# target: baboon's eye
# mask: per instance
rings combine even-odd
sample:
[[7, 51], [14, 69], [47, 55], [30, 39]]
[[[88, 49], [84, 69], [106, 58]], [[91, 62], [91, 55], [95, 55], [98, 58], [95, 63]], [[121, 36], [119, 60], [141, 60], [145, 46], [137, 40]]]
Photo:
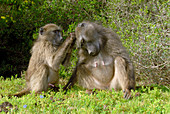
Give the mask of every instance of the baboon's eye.
[[91, 44], [92, 44], [92, 41], [86, 41], [86, 43]]
[[42, 28], [41, 27], [39, 31], [42, 36], [44, 29]]
[[59, 34], [60, 30], [54, 30], [53, 32], [57, 34]]

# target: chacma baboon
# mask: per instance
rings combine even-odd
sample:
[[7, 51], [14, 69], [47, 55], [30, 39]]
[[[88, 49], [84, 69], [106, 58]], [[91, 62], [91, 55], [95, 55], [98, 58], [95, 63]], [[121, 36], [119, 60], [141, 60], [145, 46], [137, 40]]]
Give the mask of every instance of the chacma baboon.
[[73, 86], [76, 81], [78, 81], [78, 83], [89, 91], [93, 90], [94, 88], [97, 89], [101, 90], [106, 89], [112, 90], [112, 88], [115, 90], [120, 90], [122, 89], [124, 93], [124, 98], [129, 99], [131, 96], [131, 89], [135, 90], [135, 81], [134, 68], [129, 56], [129, 55], [125, 48], [122, 44], [120, 39], [119, 39], [118, 35], [111, 30], [107, 28], [105, 28], [101, 25], [94, 23], [86, 21], [85, 21], [77, 25], [75, 32], [76, 34], [76, 39], [78, 51], [78, 61], [75, 70], [66, 86], [65, 85], [64, 90], [66, 90], [72, 86]]
[[40, 28], [39, 35], [38, 39], [37, 39], [32, 48], [31, 53], [32, 55], [30, 59], [28, 68], [25, 76], [27, 88], [22, 91], [13, 95], [19, 97], [25, 94], [30, 93], [30, 91], [35, 91], [35, 93], [39, 93], [43, 91], [47, 91], [48, 87], [54, 84], [57, 84], [59, 80], [59, 67], [62, 62], [63, 64], [65, 59], [65, 61], [69, 61], [68, 60], [64, 58], [69, 58], [68, 56], [66, 57], [66, 56], [70, 51], [72, 48], [73, 44], [75, 40], [75, 35], [73, 32], [63, 43], [62, 33], [62, 29], [58, 26], [54, 24], [48, 24]]

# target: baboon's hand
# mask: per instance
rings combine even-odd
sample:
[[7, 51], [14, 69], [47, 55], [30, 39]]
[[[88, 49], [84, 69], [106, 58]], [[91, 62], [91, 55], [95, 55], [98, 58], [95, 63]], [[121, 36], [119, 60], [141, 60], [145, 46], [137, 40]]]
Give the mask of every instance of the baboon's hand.
[[71, 33], [70, 34], [70, 39], [73, 40], [77, 37], [76, 36], [74, 32], [73, 32]]
[[131, 97], [131, 92], [127, 89], [123, 91], [124, 93], [124, 98], [126, 99], [130, 99]]
[[66, 42], [68, 43], [66, 44], [71, 44], [75, 42], [76, 37], [74, 32], [72, 33], [70, 33], [70, 34], [65, 41]]
[[55, 86], [56, 85], [50, 84], [48, 84], [48, 87], [54, 91], [56, 92], [60, 92], [59, 91], [60, 88]]

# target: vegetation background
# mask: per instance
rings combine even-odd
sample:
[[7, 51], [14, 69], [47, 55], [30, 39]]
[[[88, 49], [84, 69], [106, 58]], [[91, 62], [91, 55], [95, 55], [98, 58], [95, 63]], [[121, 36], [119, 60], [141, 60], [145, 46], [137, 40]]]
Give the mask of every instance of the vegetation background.
[[[41, 101], [38, 97], [34, 99], [35, 96], [28, 96], [26, 97], [34, 100], [28, 101], [27, 105], [32, 105], [31, 102], [36, 103], [37, 108], [32, 108], [25, 110], [19, 108], [19, 111], [30, 112], [36, 111], [40, 112], [52, 110], [52, 112], [55, 112], [55, 106], [51, 105], [52, 101], [49, 105], [47, 98], [54, 99], [50, 97], [54, 94], [58, 100], [53, 100], [60, 103], [57, 104], [60, 113], [61, 112], [73, 111], [78, 112], [82, 110], [89, 112], [139, 112], [156, 112], [167, 113], [168, 111], [166, 107], [170, 107], [169, 91], [170, 84], [169, 67], [169, 44], [170, 46], [169, 37], [170, 33], [169, 28], [170, 26], [169, 21], [170, 13], [169, 8], [170, 2], [167, 0], [0, 0], [0, 75], [1, 76], [0, 83], [0, 94], [5, 95], [15, 93], [22, 87], [24, 87], [24, 71], [26, 70], [30, 56], [30, 49], [37, 37], [38, 33], [40, 27], [48, 23], [54, 23], [63, 27], [63, 31], [64, 37], [67, 37], [69, 32], [74, 32], [76, 25], [84, 20], [96, 21], [100, 23], [104, 26], [113, 29], [121, 38], [122, 42], [129, 52], [135, 67], [137, 85], [155, 85], [160, 89], [155, 89], [151, 92], [150, 89], [138, 90], [143, 92], [143, 97], [139, 97], [138, 99], [130, 101], [119, 100], [121, 93], [114, 93], [115, 95], [111, 97], [113, 93], [107, 91], [99, 92], [98, 96], [86, 96], [80, 87], [76, 86], [68, 95], [63, 95], [63, 93], [54, 93], [52, 92], [46, 93], [46, 100]], [[65, 84], [67, 80], [70, 76], [75, 65], [75, 61], [77, 60], [76, 49], [74, 49], [72, 60], [72, 65], [67, 69], [61, 66], [60, 76], [61, 80], [61, 87]], [[19, 99], [15, 98], [11, 99], [0, 97], [0, 104], [4, 101], [10, 101], [14, 104], [18, 105], [18, 103], [25, 104], [26, 100]], [[135, 106], [136, 102], [139, 105], [132, 109], [126, 107]], [[87, 102], [82, 109], [80, 104]], [[101, 101], [109, 96], [108, 101]], [[152, 104], [152, 108], [150, 109], [148, 104]], [[68, 100], [64, 100], [64, 104], [62, 98]], [[78, 101], [79, 100], [81, 96], [82, 100]], [[22, 78], [16, 78], [22, 76]], [[102, 104], [98, 104], [99, 101]], [[43, 110], [39, 110], [40, 107]], [[14, 111], [18, 111], [15, 108]], [[143, 107], [142, 109], [138, 107]], [[109, 102], [114, 101], [116, 102]]]

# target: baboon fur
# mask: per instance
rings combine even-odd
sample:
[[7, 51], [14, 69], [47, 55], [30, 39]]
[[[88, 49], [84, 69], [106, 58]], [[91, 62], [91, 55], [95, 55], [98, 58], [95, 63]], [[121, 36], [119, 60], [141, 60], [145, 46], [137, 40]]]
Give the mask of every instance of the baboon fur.
[[85, 21], [77, 25], [75, 32], [76, 34], [76, 40], [78, 51], [78, 61], [75, 69], [70, 79], [67, 84], [64, 88], [66, 90], [72, 86], [74, 85], [74, 83], [78, 81], [79, 85], [80, 85], [90, 91], [94, 89], [104, 90], [107, 89], [111, 90], [113, 89], [117, 91], [118, 90], [123, 90], [124, 94], [124, 98], [129, 99], [131, 96], [131, 89], [135, 90], [135, 81], [134, 68], [133, 64], [125, 47], [123, 46], [121, 41], [118, 35], [110, 29], [106, 28], [99, 24], [87, 21]]
[[68, 62], [67, 58], [70, 58], [67, 56], [66, 55], [71, 52], [72, 46], [74, 42], [75, 38], [75, 34], [73, 32], [63, 43], [62, 32], [62, 28], [54, 24], [48, 24], [40, 28], [39, 35], [38, 39], [35, 42], [31, 50], [31, 55], [32, 55], [29, 62], [28, 69], [27, 69], [25, 77], [26, 81], [26, 89], [25, 89], [18, 93], [17, 93], [13, 95], [19, 97], [23, 95], [31, 92], [34, 91], [35, 93], [39, 93], [43, 91], [47, 91], [49, 86], [49, 85], [58, 84], [59, 80], [59, 67], [61, 63], [64, 63], [64, 60]]

